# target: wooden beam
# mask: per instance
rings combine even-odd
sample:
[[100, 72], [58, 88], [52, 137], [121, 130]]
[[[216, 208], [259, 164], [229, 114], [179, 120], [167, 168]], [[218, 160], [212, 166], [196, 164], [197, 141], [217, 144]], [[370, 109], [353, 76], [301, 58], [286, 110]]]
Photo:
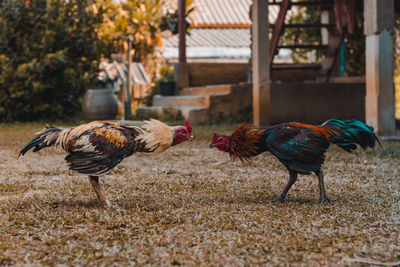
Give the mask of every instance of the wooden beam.
[[186, 62], [186, 22], [185, 18], [186, 10], [186, 0], [179, 0], [178, 13], [178, 24], [179, 44], [179, 62], [187, 63]]
[[366, 100], [365, 107], [367, 124], [373, 126], [379, 135], [388, 136], [393, 136], [395, 133], [395, 116], [394, 83], [393, 40], [391, 35], [394, 29], [394, 0], [364, 0], [364, 32], [366, 36]]
[[[331, 3], [325, 3], [317, 1], [304, 1], [300, 2], [292, 2], [291, 5], [294, 6], [309, 6], [323, 8], [329, 8], [333, 7], [333, 4]], [[280, 5], [286, 0], [284, 0], [277, 2], [272, 2], [268, 4], [270, 5]]]
[[280, 35], [281, 35], [284, 28], [284, 26], [283, 28], [285, 18], [290, 4], [290, 0], [282, 0], [280, 7], [280, 9], [277, 17], [271, 38], [270, 45], [270, 56], [269, 63], [272, 64], [275, 54], [277, 51], [277, 47], [279, 40]]
[[304, 44], [306, 45], [300, 44], [296, 45], [278, 45], [277, 48], [294, 49], [325, 49], [329, 47], [326, 45], [310, 45]]
[[194, 28], [235, 28], [233, 29], [240, 28], [250, 28], [251, 26], [251, 24], [243, 23], [194, 23], [189, 27]]
[[270, 66], [269, 61], [270, 57], [269, 52], [269, 39], [268, 32], [269, 34], [268, 11], [268, 2], [265, 0], [253, 0], [251, 13], [252, 21], [252, 61], [253, 103], [253, 120], [256, 127], [269, 125], [270, 121]]
[[300, 23], [296, 24], [284, 24], [284, 27], [287, 28], [330, 28], [335, 27], [335, 24], [322, 23], [320, 24], [313, 24]]

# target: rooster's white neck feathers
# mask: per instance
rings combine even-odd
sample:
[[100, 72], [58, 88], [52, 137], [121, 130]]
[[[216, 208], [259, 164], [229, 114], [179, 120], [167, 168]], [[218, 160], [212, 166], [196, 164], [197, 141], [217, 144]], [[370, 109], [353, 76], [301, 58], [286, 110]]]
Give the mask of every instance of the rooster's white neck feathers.
[[147, 120], [149, 121], [144, 121], [144, 125], [142, 127], [146, 130], [140, 134], [136, 139], [145, 142], [146, 149], [159, 153], [164, 151], [170, 147], [173, 143], [174, 133], [176, 129], [180, 128], [180, 126], [171, 127], [165, 124], [160, 121], [153, 119]]

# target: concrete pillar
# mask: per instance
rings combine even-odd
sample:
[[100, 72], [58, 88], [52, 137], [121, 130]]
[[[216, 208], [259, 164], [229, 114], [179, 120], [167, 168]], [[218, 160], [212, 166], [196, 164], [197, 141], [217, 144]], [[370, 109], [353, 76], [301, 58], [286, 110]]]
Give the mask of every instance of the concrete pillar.
[[252, 71], [253, 93], [253, 119], [254, 125], [258, 127], [269, 125], [270, 121], [270, 72], [269, 57], [270, 59], [269, 50], [269, 38], [268, 7], [268, 0], [253, 0], [252, 9], [252, 29]]
[[394, 0], [364, 0], [364, 31], [366, 38], [366, 123], [374, 127], [379, 135], [390, 136], [395, 134], [395, 122], [394, 75], [393, 40], [391, 35], [394, 27]]

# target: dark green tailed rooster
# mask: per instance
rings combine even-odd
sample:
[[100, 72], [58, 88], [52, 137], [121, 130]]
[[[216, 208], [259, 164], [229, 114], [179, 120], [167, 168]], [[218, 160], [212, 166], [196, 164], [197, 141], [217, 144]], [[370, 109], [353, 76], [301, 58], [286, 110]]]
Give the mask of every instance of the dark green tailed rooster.
[[368, 147], [375, 148], [375, 142], [379, 142], [373, 128], [358, 120], [347, 120], [331, 119], [319, 126], [294, 122], [281, 124], [265, 129], [256, 129], [251, 126], [243, 124], [239, 126], [230, 136], [221, 136], [216, 133], [214, 133], [210, 147], [215, 147], [221, 151], [228, 152], [233, 159], [239, 159], [243, 161], [266, 151], [270, 152], [278, 158], [286, 167], [290, 174], [289, 181], [283, 190], [273, 202], [279, 201], [283, 202], [288, 191], [297, 179], [298, 174], [309, 174], [313, 172], [318, 176], [320, 193], [319, 205], [329, 201], [325, 191], [324, 182], [324, 176], [321, 167], [324, 162], [324, 155], [331, 142], [349, 152], [357, 148], [358, 143], [364, 150]]

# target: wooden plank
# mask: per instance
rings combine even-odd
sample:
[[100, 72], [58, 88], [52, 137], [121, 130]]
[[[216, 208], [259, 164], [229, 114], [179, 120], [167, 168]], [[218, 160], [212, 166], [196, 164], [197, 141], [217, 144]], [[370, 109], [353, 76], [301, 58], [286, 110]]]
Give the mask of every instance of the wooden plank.
[[253, 121], [256, 127], [269, 125], [270, 121], [270, 66], [269, 61], [270, 57], [269, 52], [269, 43], [268, 4], [267, 0], [253, 0], [251, 13], [252, 23], [252, 80], [253, 86], [252, 90], [253, 94]]
[[[335, 24], [305, 24], [300, 23], [296, 24], [284, 24], [283, 27], [286, 28], [330, 28], [335, 27]], [[275, 24], [270, 24], [270, 27], [273, 28], [275, 27]]]
[[188, 63], [189, 75], [189, 82], [190, 86], [200, 86], [222, 84], [232, 84], [236, 83], [245, 82], [248, 80], [248, 63]]
[[185, 18], [186, 8], [186, 0], [179, 0], [178, 13], [178, 24], [179, 44], [179, 62], [187, 63], [186, 62], [186, 22]]
[[275, 54], [277, 51], [277, 47], [279, 40], [280, 35], [282, 34], [284, 21], [290, 4], [290, 0], [282, 0], [280, 7], [280, 9], [275, 23], [275, 27], [274, 27], [270, 42], [270, 58], [269, 63], [272, 64]]
[[[294, 6], [314, 6], [324, 8], [332, 8], [333, 6], [333, 4], [325, 2], [319, 2], [311, 1], [307, 2], [303, 1], [305, 2], [291, 2], [291, 5]], [[270, 2], [269, 5], [280, 5], [285, 1], [283, 0], [284, 1], [274, 2]]]
[[291, 49], [325, 49], [329, 47], [326, 45], [279, 45], [276, 47], [280, 48]]
[[284, 69], [318, 69], [320, 68], [320, 64], [275, 64], [271, 66], [272, 71], [273, 70]]

